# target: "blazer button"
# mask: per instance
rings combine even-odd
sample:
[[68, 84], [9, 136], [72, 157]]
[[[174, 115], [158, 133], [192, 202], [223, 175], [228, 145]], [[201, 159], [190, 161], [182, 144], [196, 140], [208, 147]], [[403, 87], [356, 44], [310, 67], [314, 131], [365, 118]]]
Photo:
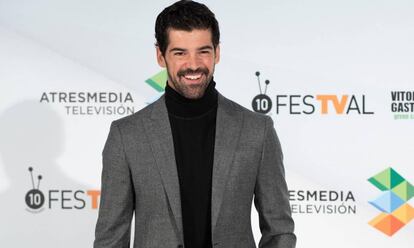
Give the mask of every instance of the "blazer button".
[[183, 248], [183, 244], [182, 246], [181, 244], [176, 247], [178, 248]]

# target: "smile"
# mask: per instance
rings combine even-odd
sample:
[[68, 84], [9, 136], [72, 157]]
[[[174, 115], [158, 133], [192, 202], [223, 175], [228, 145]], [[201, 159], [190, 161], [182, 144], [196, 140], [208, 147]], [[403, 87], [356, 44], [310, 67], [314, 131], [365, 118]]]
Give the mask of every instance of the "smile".
[[201, 78], [202, 74], [197, 74], [195, 75], [185, 75], [184, 77], [187, 79], [192, 80], [196, 80], [200, 78]]

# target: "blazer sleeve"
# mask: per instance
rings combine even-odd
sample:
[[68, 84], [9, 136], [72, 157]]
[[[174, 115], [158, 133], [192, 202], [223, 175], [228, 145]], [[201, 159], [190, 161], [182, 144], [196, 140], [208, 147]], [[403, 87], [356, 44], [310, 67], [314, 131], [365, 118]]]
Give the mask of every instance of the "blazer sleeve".
[[130, 240], [130, 232], [131, 224], [134, 208], [134, 193], [132, 183], [130, 170], [126, 160], [124, 146], [119, 128], [115, 123], [117, 122], [112, 122], [109, 134], [102, 153], [102, 161], [103, 163], [101, 185], [101, 195], [99, 213], [95, 231], [94, 248], [129, 248]]
[[291, 211], [289, 202], [287, 185], [285, 180], [285, 176], [283, 162], [283, 156], [280, 143], [273, 125], [273, 121], [270, 117], [266, 116], [266, 120], [261, 160], [258, 171], [255, 188], [254, 203], [259, 215], [259, 224], [262, 235], [259, 244], [259, 248], [294, 248], [296, 244], [296, 237], [294, 233], [294, 222], [291, 216]]

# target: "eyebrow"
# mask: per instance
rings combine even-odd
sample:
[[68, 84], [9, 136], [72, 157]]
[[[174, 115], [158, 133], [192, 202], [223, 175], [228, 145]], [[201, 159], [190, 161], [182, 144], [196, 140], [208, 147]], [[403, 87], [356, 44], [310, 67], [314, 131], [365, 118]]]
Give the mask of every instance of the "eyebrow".
[[169, 52], [179, 51], [180, 52], [186, 51], [186, 49], [180, 48], [172, 48]]
[[[168, 52], [172, 52], [176, 51], [181, 52], [187, 51], [187, 49], [176, 47], [174, 48], [173, 48]], [[205, 45], [207, 46], [203, 46], [197, 49], [197, 50], [201, 51], [199, 50], [207, 50], [205, 49], [213, 50], [213, 47], [210, 45]]]
[[203, 46], [199, 48], [197, 49], [199, 50], [205, 50], [206, 49], [213, 50], [213, 47], [210, 45], [205, 45], [207, 46]]

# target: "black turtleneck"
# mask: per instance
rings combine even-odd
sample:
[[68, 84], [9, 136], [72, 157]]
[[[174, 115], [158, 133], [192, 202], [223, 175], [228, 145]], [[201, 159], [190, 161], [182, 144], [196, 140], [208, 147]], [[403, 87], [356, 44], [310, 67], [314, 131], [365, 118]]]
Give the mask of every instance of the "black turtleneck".
[[212, 170], [213, 166], [216, 120], [218, 92], [215, 88], [215, 82], [211, 80], [203, 96], [198, 99], [190, 99], [186, 98], [167, 85], [165, 89], [165, 100], [169, 116], [172, 133], [178, 174], [180, 186], [180, 191], [183, 223], [184, 241], [184, 246], [188, 248], [211, 248], [211, 202]]

